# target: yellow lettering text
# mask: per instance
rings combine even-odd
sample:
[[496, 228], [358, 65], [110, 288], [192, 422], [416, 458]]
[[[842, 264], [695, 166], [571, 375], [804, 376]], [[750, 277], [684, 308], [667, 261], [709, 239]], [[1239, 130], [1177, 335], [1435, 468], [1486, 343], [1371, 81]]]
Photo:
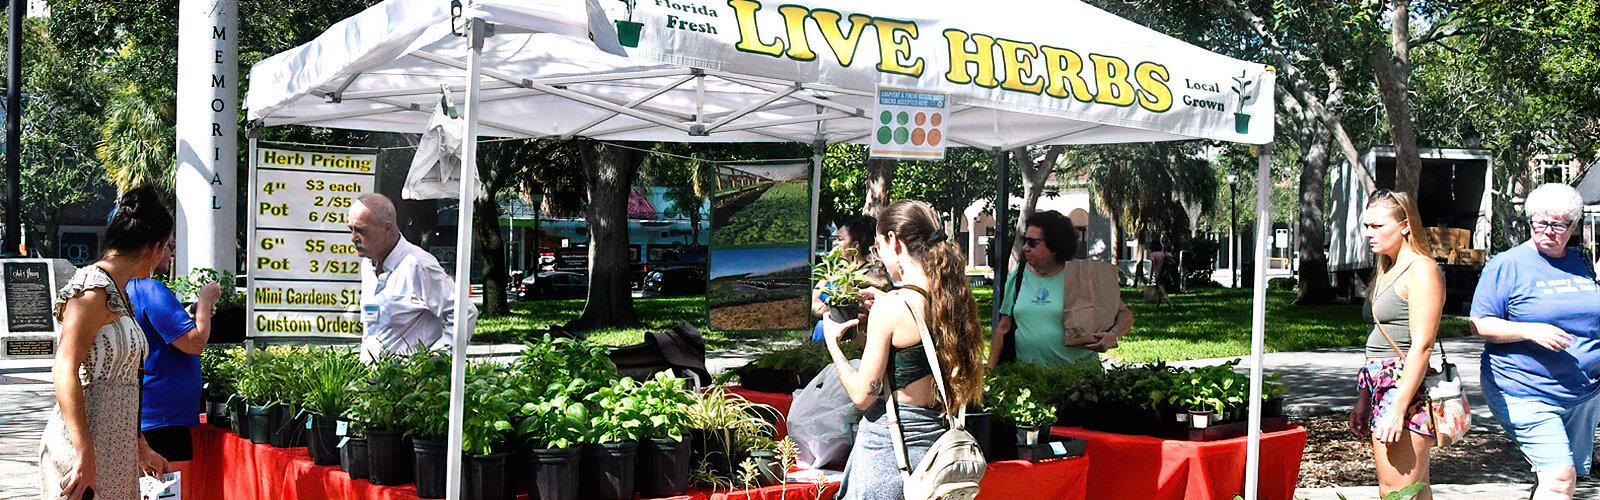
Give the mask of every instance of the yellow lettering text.
[[735, 47], [741, 51], [778, 57], [782, 55], [785, 49], [781, 38], [768, 42], [763, 42], [760, 38], [755, 16], [756, 12], [761, 8], [761, 4], [753, 0], [729, 0], [728, 4], [734, 8], [740, 38]]
[[881, 60], [876, 68], [880, 71], [916, 77], [920, 77], [924, 69], [925, 63], [921, 57], [912, 57], [910, 42], [918, 37], [918, 26], [910, 22], [881, 18], [873, 18], [873, 23], [878, 33]]
[[1000, 47], [1005, 71], [1005, 78], [1002, 83], [1003, 88], [1009, 90], [1039, 94], [1044, 86], [1043, 81], [1033, 73], [1033, 62], [1038, 56], [1038, 48], [1034, 44], [1004, 39], [995, 40]]
[[788, 36], [789, 46], [787, 54], [791, 59], [806, 61], [815, 60], [816, 54], [810, 49], [805, 30], [805, 20], [810, 12], [807, 8], [793, 5], [785, 5], [778, 8], [782, 15]]
[[1095, 102], [1120, 106], [1127, 106], [1133, 103], [1135, 99], [1135, 93], [1126, 61], [1115, 57], [1091, 54], [1090, 58], [1094, 67], [1097, 87], [1095, 95]]
[[1173, 104], [1172, 92], [1166, 84], [1170, 77], [1167, 69], [1162, 65], [1151, 62], [1142, 62], [1135, 68], [1134, 74], [1140, 89], [1139, 98], [1140, 106], [1152, 112], [1164, 112], [1170, 109]]
[[[969, 34], [960, 30], [948, 29], [943, 32], [948, 43], [950, 65], [945, 78], [952, 83], [959, 84], [973, 83], [986, 88], [994, 88], [1000, 84], [995, 78], [992, 51], [996, 40], [992, 37], [981, 34]], [[967, 50], [969, 38], [975, 46], [973, 51]], [[976, 76], [969, 70], [976, 66]]]
[[1047, 95], [1057, 98], [1066, 98], [1070, 96], [1082, 102], [1090, 102], [1093, 95], [1089, 89], [1086, 81], [1081, 74], [1083, 67], [1083, 61], [1080, 55], [1070, 50], [1048, 46], [1042, 46], [1041, 51], [1045, 61], [1047, 85], [1045, 91]]
[[860, 14], [853, 14], [849, 16], [851, 24], [849, 34], [845, 35], [841, 30], [839, 24], [841, 17], [840, 13], [828, 10], [819, 9], [811, 12], [811, 16], [815, 20], [822, 35], [841, 66], [847, 67], [851, 66], [857, 48], [861, 39], [860, 36], [865, 27], [872, 22], [872, 17]]

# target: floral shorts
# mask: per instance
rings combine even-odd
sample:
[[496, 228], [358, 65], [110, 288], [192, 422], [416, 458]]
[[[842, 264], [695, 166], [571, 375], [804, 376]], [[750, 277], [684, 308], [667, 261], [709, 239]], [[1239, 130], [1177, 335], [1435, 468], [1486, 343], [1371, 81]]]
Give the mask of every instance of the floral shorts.
[[[1356, 414], [1351, 415], [1351, 430], [1363, 437], [1370, 436], [1373, 425], [1393, 412], [1398, 411], [1400, 406], [1395, 400], [1399, 392], [1395, 391], [1397, 380], [1403, 371], [1397, 358], [1369, 359], [1366, 365], [1362, 367], [1357, 376], [1358, 399]], [[1417, 397], [1405, 405], [1406, 427], [1412, 432], [1428, 436], [1433, 436], [1426, 404], [1423, 398]], [[1426, 389], [1419, 386], [1419, 392]]]

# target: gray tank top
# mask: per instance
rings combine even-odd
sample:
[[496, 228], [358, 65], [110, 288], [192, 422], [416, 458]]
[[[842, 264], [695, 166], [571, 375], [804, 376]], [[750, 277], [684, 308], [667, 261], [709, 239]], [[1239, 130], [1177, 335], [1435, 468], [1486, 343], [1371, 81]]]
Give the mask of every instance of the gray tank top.
[[1371, 298], [1371, 311], [1374, 322], [1384, 327], [1381, 333], [1375, 325], [1369, 333], [1365, 348], [1365, 355], [1369, 358], [1395, 357], [1395, 351], [1382, 334], [1386, 332], [1402, 352], [1408, 352], [1410, 347], [1409, 322], [1409, 301], [1397, 293], [1395, 286], [1410, 268], [1409, 263], [1394, 280]]

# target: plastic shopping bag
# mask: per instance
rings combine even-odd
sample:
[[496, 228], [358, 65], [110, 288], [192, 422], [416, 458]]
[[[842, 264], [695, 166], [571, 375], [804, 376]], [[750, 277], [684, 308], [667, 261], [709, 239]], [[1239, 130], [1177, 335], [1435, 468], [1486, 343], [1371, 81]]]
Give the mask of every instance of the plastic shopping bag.
[[[804, 387], [795, 392], [788, 420], [789, 435], [797, 443], [799, 450], [798, 462], [805, 468], [824, 468], [837, 469], [842, 467], [852, 448], [858, 423], [863, 413], [850, 399], [833, 367], [830, 363]], [[859, 366], [859, 360], [852, 360], [851, 366]]]
[[150, 476], [141, 476], [140, 481], [141, 500], [182, 500], [181, 489], [181, 472], [171, 472], [160, 477]]

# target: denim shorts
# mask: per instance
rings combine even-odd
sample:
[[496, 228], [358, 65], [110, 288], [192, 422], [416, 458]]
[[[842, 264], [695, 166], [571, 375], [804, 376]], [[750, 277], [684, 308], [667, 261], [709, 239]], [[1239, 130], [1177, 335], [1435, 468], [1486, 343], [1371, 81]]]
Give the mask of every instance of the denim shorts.
[[1508, 435], [1516, 444], [1535, 472], [1556, 470], [1568, 466], [1574, 467], [1578, 475], [1587, 475], [1590, 469], [1597, 423], [1600, 419], [1600, 397], [1591, 396], [1584, 401], [1562, 404], [1504, 394], [1493, 382], [1492, 377], [1483, 377], [1481, 381], [1487, 404]]

